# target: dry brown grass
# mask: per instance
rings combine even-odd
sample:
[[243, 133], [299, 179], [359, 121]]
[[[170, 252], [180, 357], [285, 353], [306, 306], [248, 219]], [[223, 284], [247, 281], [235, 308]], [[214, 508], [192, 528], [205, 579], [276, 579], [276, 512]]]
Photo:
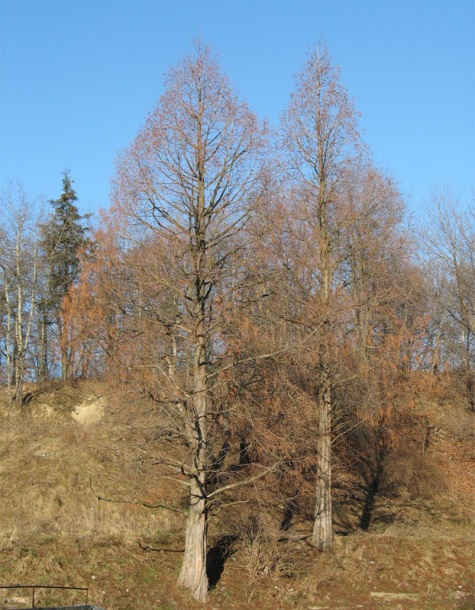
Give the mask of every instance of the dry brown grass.
[[[133, 436], [130, 430], [110, 421], [110, 415], [105, 414], [103, 420], [86, 425], [76, 422], [71, 416], [75, 405], [84, 403], [84, 388], [82, 394], [73, 386], [62, 392], [66, 402], [58, 404], [58, 397], [55, 393], [53, 401], [46, 393], [21, 413], [2, 414], [0, 438], [0, 466], [3, 500], [0, 506], [0, 541], [8, 544], [26, 536], [70, 538], [91, 536], [126, 542], [141, 536], [153, 536], [159, 528], [173, 529], [176, 518], [167, 513], [161, 514], [134, 504], [99, 501], [97, 496], [115, 500], [144, 501], [159, 494], [164, 485], [157, 473], [140, 461], [140, 450], [134, 449]], [[86, 388], [86, 401], [93, 402], [95, 395]]]
[[[186, 595], [175, 587], [183, 542], [183, 519], [179, 515], [134, 504], [99, 501], [96, 496], [151, 502], [163, 499], [176, 504], [182, 500], [182, 491], [160, 475], [164, 472], [144, 456], [155, 451], [155, 443], [167, 442], [156, 432], [156, 413], [139, 405], [112, 406], [103, 385], [89, 383], [54, 387], [34, 397], [22, 413], [13, 412], [10, 418], [4, 404], [0, 408], [0, 581], [90, 586], [90, 599], [110, 610], [149, 610], [184, 609], [193, 607]], [[355, 529], [362, 506], [352, 485], [357, 481], [341, 467], [336, 469], [336, 484], [346, 484], [334, 494], [341, 519], [352, 525], [347, 536], [336, 536], [333, 554], [319, 554], [303, 540], [285, 540], [279, 527], [283, 508], [273, 497], [274, 489], [239, 491], [239, 499], [249, 502], [224, 510], [211, 524], [211, 541], [218, 541], [225, 536], [237, 537], [206, 608], [308, 609], [313, 606], [383, 608], [398, 607], [369, 597], [371, 590], [416, 593], [421, 597], [410, 610], [470, 608], [470, 598], [464, 598], [473, 582], [473, 480], [470, 473], [473, 456], [470, 428], [471, 416], [458, 402], [440, 407], [431, 405], [431, 442], [425, 454], [400, 449], [387, 469], [394, 482], [392, 492], [376, 497], [373, 520], [367, 533]], [[93, 404], [98, 399], [105, 408], [102, 418], [84, 426], [70, 416], [78, 405]], [[311, 530], [305, 502], [292, 520], [290, 534]], [[39, 600], [58, 603], [67, 599], [44, 592]]]

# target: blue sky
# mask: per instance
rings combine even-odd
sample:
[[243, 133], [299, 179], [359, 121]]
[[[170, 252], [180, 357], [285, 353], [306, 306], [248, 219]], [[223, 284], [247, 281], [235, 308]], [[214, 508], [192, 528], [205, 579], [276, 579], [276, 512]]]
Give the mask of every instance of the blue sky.
[[341, 67], [342, 80], [363, 116], [361, 124], [375, 161], [396, 179], [416, 215], [434, 187], [449, 188], [465, 202], [471, 201], [475, 180], [475, 95], [474, 0], [54, 0], [0, 0], [0, 182], [3, 187], [8, 180], [20, 180], [28, 194], [56, 199], [61, 191], [61, 172], [67, 165], [75, 182], [81, 212], [95, 211], [109, 204], [109, 189], [117, 152], [130, 143], [162, 92], [163, 75], [191, 46], [197, 35], [213, 47], [232, 83], [258, 114], [276, 125], [293, 87], [293, 74], [302, 67], [308, 48], [324, 36], [334, 62]]

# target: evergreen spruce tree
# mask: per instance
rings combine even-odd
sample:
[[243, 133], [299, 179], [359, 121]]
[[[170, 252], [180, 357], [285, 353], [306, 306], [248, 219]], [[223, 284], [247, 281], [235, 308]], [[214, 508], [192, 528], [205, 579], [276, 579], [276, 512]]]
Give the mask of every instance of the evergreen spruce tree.
[[53, 208], [53, 212], [48, 222], [42, 225], [42, 247], [45, 259], [45, 273], [43, 295], [39, 303], [40, 321], [40, 338], [39, 375], [41, 379], [46, 379], [49, 375], [49, 363], [48, 353], [50, 328], [55, 327], [58, 340], [61, 362], [61, 376], [63, 380], [68, 378], [71, 361], [71, 355], [63, 336], [62, 311], [69, 289], [79, 274], [79, 262], [78, 253], [87, 243], [87, 235], [89, 228], [83, 223], [89, 216], [81, 216], [75, 204], [78, 199], [68, 170], [64, 170], [63, 175], [63, 191], [58, 199], [49, 201]]

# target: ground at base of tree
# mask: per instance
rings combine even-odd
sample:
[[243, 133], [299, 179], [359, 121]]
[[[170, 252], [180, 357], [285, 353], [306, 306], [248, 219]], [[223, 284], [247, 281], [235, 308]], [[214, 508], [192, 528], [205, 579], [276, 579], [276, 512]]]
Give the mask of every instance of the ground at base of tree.
[[[179, 515], [117, 500], [152, 502], [165, 495], [178, 506], [187, 499], [161, 478], [156, 466], [141, 458], [144, 450], [139, 441], [150, 430], [149, 416], [132, 405], [128, 416], [109, 405], [108, 390], [99, 383], [89, 382], [77, 385], [60, 385], [33, 398], [22, 414], [11, 413], [1, 406], [0, 476], [0, 584], [47, 584], [89, 587], [89, 601], [110, 610], [183, 610], [200, 607], [176, 587], [183, 547], [183, 518]], [[337, 528], [332, 554], [321, 554], [309, 546], [303, 536], [312, 524], [299, 517], [284, 534], [271, 525], [279, 522], [278, 505], [265, 518], [262, 536], [248, 536], [243, 529], [240, 540], [236, 540], [236, 511], [220, 515], [211, 522], [210, 540], [212, 569], [208, 570], [212, 584], [208, 603], [201, 606], [207, 610], [235, 608], [286, 609], [379, 609], [467, 609], [474, 607], [473, 477], [473, 438], [461, 418], [463, 414], [446, 404], [434, 414], [432, 449], [444, 470], [444, 493], [416, 496], [403, 489], [389, 497], [376, 498], [373, 521], [366, 532], [342, 527], [349, 495], [345, 486], [335, 489]], [[47, 591], [38, 594], [37, 603], [56, 605], [84, 602]], [[94, 417], [80, 419], [72, 415], [94, 411]], [[127, 417], [134, 415], [135, 427], [130, 426]], [[262, 504], [270, 507], [263, 490]], [[345, 480], [344, 473], [337, 474], [339, 483]], [[0, 591], [0, 602], [8, 596]]]

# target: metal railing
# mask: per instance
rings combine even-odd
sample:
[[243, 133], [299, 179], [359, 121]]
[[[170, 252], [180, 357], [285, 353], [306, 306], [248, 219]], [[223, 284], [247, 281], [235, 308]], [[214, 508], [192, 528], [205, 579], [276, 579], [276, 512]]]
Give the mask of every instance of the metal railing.
[[41, 589], [53, 589], [70, 590], [85, 591], [85, 605], [89, 604], [88, 603], [88, 587], [75, 587], [69, 586], [47, 585], [23, 585], [17, 584], [15, 585], [0, 585], [0, 590], [7, 589], [27, 589], [31, 590], [32, 600], [31, 606], [35, 609], [35, 596], [36, 590]]

